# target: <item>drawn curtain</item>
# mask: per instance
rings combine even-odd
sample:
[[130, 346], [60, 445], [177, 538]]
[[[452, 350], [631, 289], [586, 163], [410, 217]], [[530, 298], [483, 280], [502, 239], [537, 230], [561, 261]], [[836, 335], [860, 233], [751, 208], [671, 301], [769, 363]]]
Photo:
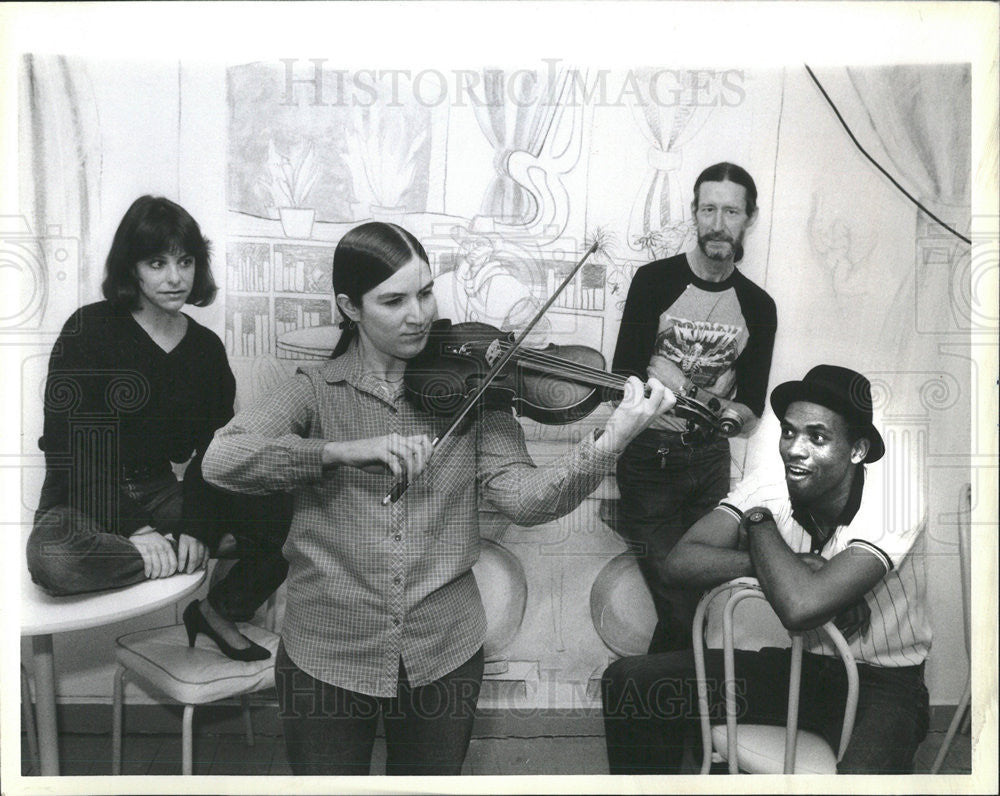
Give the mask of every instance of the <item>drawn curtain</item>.
[[921, 66], [895, 66], [872, 69], [848, 68], [848, 73], [881, 143], [888, 153], [897, 174], [922, 201], [962, 208], [968, 213], [970, 177], [971, 119], [970, 91], [971, 79], [969, 64], [940, 65], [932, 69]]
[[28, 54], [22, 61], [19, 132], [21, 174], [20, 203], [23, 214], [33, 221], [35, 235], [54, 234], [57, 226], [60, 235], [77, 237], [80, 242], [80, 292], [84, 297], [97, 295], [102, 273], [101, 257], [92, 247], [99, 218], [101, 154], [96, 101], [86, 68], [82, 63], [63, 56]]
[[512, 74], [497, 70], [483, 70], [484, 104], [474, 104], [475, 115], [480, 128], [494, 150], [493, 164], [497, 173], [485, 192], [480, 209], [481, 214], [512, 224], [527, 222], [534, 214], [537, 202], [528, 191], [514, 180], [508, 169], [508, 161], [511, 154], [518, 151], [536, 153], [543, 142], [548, 129], [546, 122], [553, 110], [549, 95], [540, 74], [523, 70]]
[[[628, 243], [635, 250], [655, 250], [656, 256], [669, 256], [681, 251], [688, 234], [686, 206], [678, 176], [682, 160], [682, 148], [698, 133], [714, 109], [710, 106], [677, 101], [668, 103], [653, 101], [650, 96], [629, 97], [634, 120], [650, 145], [647, 154], [649, 171], [636, 197], [630, 221]], [[685, 94], [691, 94], [693, 82], [699, 79], [695, 71], [685, 71], [679, 75]], [[650, 80], [640, 80], [637, 85], [649, 85]]]
[[[968, 63], [933, 66], [894, 66], [847, 70], [850, 81], [889, 160], [884, 166], [934, 214], [966, 236], [970, 227], [971, 135], [971, 75]], [[968, 278], [969, 246], [919, 212], [916, 223], [917, 243], [913, 277], [901, 281], [887, 314], [884, 332], [888, 337], [900, 333], [899, 317], [912, 317], [916, 306], [917, 331], [947, 331], [963, 326], [970, 307], [961, 307], [969, 298], [961, 281]], [[919, 336], [909, 335], [910, 347], [921, 345]], [[924, 352], [924, 356], [933, 358], [934, 352]]]

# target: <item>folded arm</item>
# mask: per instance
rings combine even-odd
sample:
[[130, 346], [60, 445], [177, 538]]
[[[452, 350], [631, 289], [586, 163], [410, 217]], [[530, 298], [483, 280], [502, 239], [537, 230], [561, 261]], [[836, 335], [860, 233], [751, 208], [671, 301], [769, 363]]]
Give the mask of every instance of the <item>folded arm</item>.
[[871, 551], [855, 546], [849, 547], [818, 566], [793, 553], [783, 539], [774, 523], [766, 521], [758, 524], [750, 535], [750, 555], [755, 573], [770, 603], [784, 626], [793, 632], [812, 629], [834, 618], [844, 610], [857, 604], [887, 574], [884, 561]]
[[653, 562], [668, 584], [689, 588], [706, 589], [735, 578], [755, 575], [754, 568], [749, 552], [739, 548], [739, 522], [731, 512], [721, 508], [717, 508], [701, 518], [690, 528], [663, 561]]

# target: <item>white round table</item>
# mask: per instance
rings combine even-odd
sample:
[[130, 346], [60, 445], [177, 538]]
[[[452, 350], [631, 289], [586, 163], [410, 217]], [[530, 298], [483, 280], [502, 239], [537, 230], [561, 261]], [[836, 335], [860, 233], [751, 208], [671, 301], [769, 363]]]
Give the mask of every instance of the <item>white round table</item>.
[[280, 335], [277, 340], [277, 349], [303, 357], [313, 359], [328, 359], [332, 353], [340, 336], [341, 331], [338, 325], [307, 327], [291, 330]]
[[86, 629], [110, 624], [154, 611], [173, 604], [196, 591], [205, 579], [206, 570], [143, 582], [129, 587], [64, 597], [51, 597], [29, 579], [26, 569], [22, 566], [21, 635], [31, 637], [36, 689], [36, 707], [41, 775], [47, 776], [59, 775], [58, 742], [55, 699], [55, 678], [52, 637], [55, 633]]

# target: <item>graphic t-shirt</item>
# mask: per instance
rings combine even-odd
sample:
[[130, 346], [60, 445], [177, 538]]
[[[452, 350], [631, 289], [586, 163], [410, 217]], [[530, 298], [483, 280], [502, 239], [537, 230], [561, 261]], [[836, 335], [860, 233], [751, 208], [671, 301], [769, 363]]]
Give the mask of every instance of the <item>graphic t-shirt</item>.
[[[722, 282], [708, 282], [694, 274], [684, 253], [664, 260], [655, 261], [638, 269], [631, 283], [625, 306], [612, 367], [615, 372], [636, 375], [643, 379], [653, 375], [669, 385], [673, 380], [666, 376], [666, 362], [673, 363], [696, 385], [720, 397], [746, 405], [759, 417], [764, 409], [776, 324], [776, 307], [770, 296], [736, 269]], [[686, 421], [670, 414], [654, 421], [653, 427], [678, 431], [686, 429]]]

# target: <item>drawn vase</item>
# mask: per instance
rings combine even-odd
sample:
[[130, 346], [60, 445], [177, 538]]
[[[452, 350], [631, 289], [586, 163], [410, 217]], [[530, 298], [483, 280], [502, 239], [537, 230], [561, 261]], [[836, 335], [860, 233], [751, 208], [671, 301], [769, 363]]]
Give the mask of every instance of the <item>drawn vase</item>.
[[656, 612], [652, 597], [639, 569], [633, 553], [624, 552], [610, 560], [598, 574], [591, 587], [590, 600], [591, 617], [596, 631], [608, 648], [620, 656], [640, 655], [646, 652], [657, 622]]
[[406, 212], [406, 205], [399, 205], [390, 207], [373, 204], [369, 206], [369, 211], [373, 220], [388, 223], [399, 223]]
[[282, 207], [278, 209], [283, 230], [285, 237], [307, 239], [311, 237], [315, 214], [315, 210], [311, 208]]
[[527, 597], [527, 584], [525, 572], [517, 556], [504, 546], [487, 539], [481, 539], [480, 556], [473, 569], [485, 609], [487, 620], [487, 631], [484, 643], [484, 653], [488, 671], [492, 673], [504, 672], [507, 667], [507, 658], [501, 654], [515, 638], [523, 622]]

